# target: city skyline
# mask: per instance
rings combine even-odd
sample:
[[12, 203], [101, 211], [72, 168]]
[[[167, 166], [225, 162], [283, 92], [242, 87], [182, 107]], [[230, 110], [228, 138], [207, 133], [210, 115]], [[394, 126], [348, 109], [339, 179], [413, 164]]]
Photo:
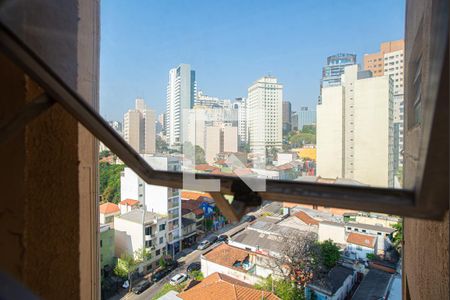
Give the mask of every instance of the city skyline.
[[[175, 8], [165, 3], [140, 3], [139, 9], [132, 3], [111, 2], [103, 3], [102, 16], [102, 34], [100, 99], [102, 115], [109, 119], [119, 119], [136, 97], [143, 97], [158, 114], [165, 110], [165, 97], [167, 82], [167, 70], [182, 63], [189, 63], [197, 73], [198, 88], [208, 95], [229, 99], [245, 96], [247, 87], [259, 77], [273, 73], [285, 86], [285, 100], [292, 102], [292, 110], [297, 110], [302, 106], [315, 106], [319, 95], [321, 72], [328, 56], [341, 52], [348, 52], [357, 54], [357, 62], [362, 66], [363, 54], [377, 52], [380, 41], [397, 40], [403, 36], [403, 25], [404, 1], [353, 5], [349, 3], [278, 3], [273, 8], [269, 2], [263, 2], [255, 8], [250, 3], [211, 3], [190, 7], [186, 4], [180, 4]], [[174, 24], [163, 26], [160, 33], [155, 31], [155, 22], [161, 22], [164, 16], [173, 19]], [[233, 22], [210, 22], [206, 27], [201, 21], [206, 14]], [[339, 21], [335, 19], [331, 27], [320, 22], [332, 17], [340, 13]], [[264, 25], [271, 39], [255, 30]], [[257, 10], [249, 16], [241, 17], [253, 8]], [[383, 18], [385, 26], [379, 26], [378, 18]], [[250, 33], [254, 42], [247, 42]], [[361, 12], [371, 10], [370, 16]], [[389, 11], [383, 8], [389, 4]], [[257, 47], [263, 42], [264, 48]], [[344, 28], [350, 33], [345, 35]], [[186, 46], [180, 49], [179, 44]]]

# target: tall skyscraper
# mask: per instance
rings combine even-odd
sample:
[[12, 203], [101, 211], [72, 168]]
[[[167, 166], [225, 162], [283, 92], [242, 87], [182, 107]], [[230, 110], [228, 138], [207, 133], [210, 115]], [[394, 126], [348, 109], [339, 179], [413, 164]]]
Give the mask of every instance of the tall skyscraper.
[[248, 88], [247, 111], [247, 118], [251, 151], [264, 151], [269, 147], [273, 147], [281, 149], [282, 145], [282, 111], [283, 85], [277, 82], [277, 78], [270, 76], [266, 76], [257, 80], [253, 85]]
[[155, 126], [155, 113], [145, 105], [144, 99], [141, 98], [137, 98], [135, 104], [135, 109], [131, 109], [126, 113], [124, 115], [123, 137], [137, 152], [145, 154], [154, 154], [155, 152], [156, 131]]
[[245, 145], [248, 141], [247, 115], [247, 102], [246, 98], [236, 98], [232, 104], [232, 108], [236, 110], [237, 110], [238, 124], [238, 131], [239, 143], [241, 147]]
[[404, 114], [404, 40], [398, 40], [381, 43], [380, 48], [380, 52], [371, 54], [364, 54], [364, 69], [372, 71], [375, 76], [387, 76], [391, 77], [393, 82], [394, 104], [394, 168], [396, 172], [403, 164], [403, 159], [402, 154], [403, 146]]
[[[327, 65], [323, 67], [322, 72], [322, 77], [320, 86], [321, 88], [340, 85], [341, 81], [341, 76], [344, 72], [344, 68], [347, 66], [356, 64], [356, 55], [347, 53], [339, 53], [334, 55], [327, 57]], [[319, 105], [321, 102], [321, 96], [319, 96]]]
[[341, 84], [322, 88], [322, 103], [317, 106], [317, 175], [324, 177], [353, 179], [362, 183], [374, 186], [384, 186], [393, 187], [394, 182], [393, 155], [393, 116], [392, 112], [393, 102], [393, 80], [387, 76], [371, 77], [371, 72], [358, 72], [358, 65], [353, 65], [345, 68]]
[[291, 131], [292, 127], [292, 119], [291, 121], [292, 113], [291, 102], [287, 101], [283, 101], [282, 104], [282, 110], [283, 134], [285, 135], [289, 133]]
[[302, 130], [304, 125], [315, 125], [316, 123], [316, 111], [307, 107], [301, 107], [299, 113], [298, 119], [299, 129]]
[[167, 89], [167, 105], [166, 132], [168, 143], [170, 147], [180, 146], [183, 141], [182, 136], [182, 127], [181, 129], [182, 122], [183, 110], [193, 108], [197, 93], [196, 86], [195, 71], [191, 69], [190, 65], [186, 64], [180, 64], [178, 67], [174, 68], [169, 71], [169, 77]]
[[291, 121], [292, 131], [298, 131], [299, 129], [299, 116], [297, 112], [295, 111], [293, 111], [291, 117]]

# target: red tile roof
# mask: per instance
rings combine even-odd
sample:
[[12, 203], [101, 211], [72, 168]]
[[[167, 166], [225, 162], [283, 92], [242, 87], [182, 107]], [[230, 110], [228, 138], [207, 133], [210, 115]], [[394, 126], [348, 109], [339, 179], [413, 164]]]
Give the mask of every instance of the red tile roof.
[[205, 197], [212, 198], [212, 196], [208, 193], [199, 192], [191, 191], [184, 191], [184, 189], [181, 193], [181, 199], [197, 200], [201, 197]]
[[249, 256], [249, 252], [245, 250], [225, 244], [220, 245], [204, 255], [207, 260], [223, 266], [245, 272], [245, 270], [241, 268], [233, 266], [237, 262], [243, 262]]
[[139, 201], [138, 200], [130, 199], [124, 199], [126, 200], [122, 200], [119, 204], [123, 205], [127, 205], [132, 206], [139, 204]]
[[376, 237], [368, 235], [356, 233], [353, 232], [349, 234], [347, 238], [347, 242], [353, 244], [362, 246], [370, 248], [374, 248], [375, 246]]
[[120, 211], [119, 207], [115, 204], [110, 202], [107, 202], [100, 205], [99, 208], [100, 213], [105, 214], [110, 214], [118, 212], [120, 212]]
[[319, 221], [313, 218], [306, 213], [302, 211], [298, 211], [294, 216], [295, 216], [306, 224], [309, 225], [319, 225]]
[[184, 300], [214, 300], [219, 299], [242, 300], [258, 300], [262, 299], [273, 300], [280, 300], [277, 296], [272, 293], [255, 289], [250, 285], [226, 275], [222, 274], [216, 272], [205, 278], [198, 284], [188, 290], [176, 295]]
[[212, 166], [208, 164], [200, 164], [195, 166], [195, 169], [199, 171], [210, 172], [215, 171], [213, 170], [217, 170], [220, 168], [213, 166]]

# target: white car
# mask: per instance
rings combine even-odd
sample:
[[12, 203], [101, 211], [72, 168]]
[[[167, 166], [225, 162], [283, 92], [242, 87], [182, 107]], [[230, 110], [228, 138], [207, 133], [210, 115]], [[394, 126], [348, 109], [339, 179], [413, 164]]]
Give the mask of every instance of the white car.
[[188, 277], [187, 275], [183, 273], [178, 273], [180, 274], [177, 274], [170, 279], [170, 284], [173, 285], [177, 285], [185, 281]]
[[199, 244], [197, 249], [199, 250], [203, 250], [207, 248], [211, 245], [210, 241], [206, 240], [204, 240]]

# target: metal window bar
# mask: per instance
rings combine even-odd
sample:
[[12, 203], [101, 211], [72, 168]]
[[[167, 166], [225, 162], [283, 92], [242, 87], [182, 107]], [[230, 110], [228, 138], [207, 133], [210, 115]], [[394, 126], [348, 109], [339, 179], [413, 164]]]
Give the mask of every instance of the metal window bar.
[[[220, 192], [211, 193], [215, 199], [217, 205], [227, 217], [233, 220], [237, 220], [246, 212], [247, 208], [261, 205], [261, 199], [282, 202], [289, 202], [385, 213], [413, 217], [439, 218], [435, 215], [431, 216], [426, 214], [415, 206], [415, 191], [383, 188], [301, 182], [280, 180], [266, 180], [266, 191], [256, 193], [251, 191], [239, 177], [207, 174], [196, 174], [197, 179], [213, 179], [220, 180]], [[45, 90], [46, 96], [53, 101], [57, 102], [112, 151], [130, 168], [148, 184], [164, 186], [175, 188], [182, 188], [183, 176], [182, 172], [161, 171], [153, 169], [119, 134], [115, 132], [101, 116], [76, 92], [71, 88], [31, 49], [6, 26], [0, 20], [0, 49], [4, 53]], [[235, 196], [231, 206], [222, 194], [230, 194]], [[32, 119], [23, 117], [23, 126]], [[37, 117], [35, 112], [32, 117]]]

